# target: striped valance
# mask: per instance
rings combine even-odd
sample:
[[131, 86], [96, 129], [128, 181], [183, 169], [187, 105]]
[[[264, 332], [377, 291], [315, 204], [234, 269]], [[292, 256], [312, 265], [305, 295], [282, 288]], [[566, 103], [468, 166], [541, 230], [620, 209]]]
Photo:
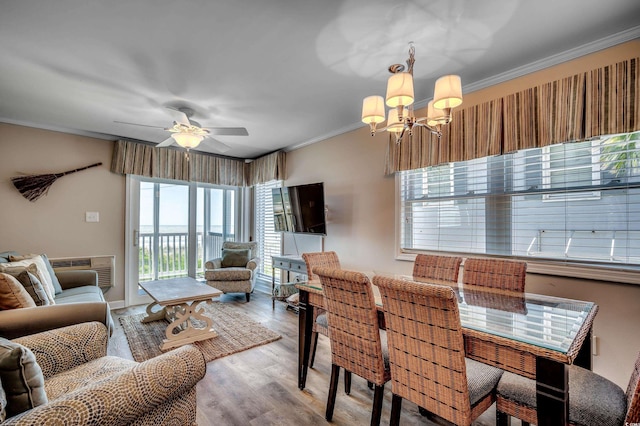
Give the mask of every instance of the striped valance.
[[634, 58], [613, 65], [543, 84], [481, 104], [453, 111], [452, 123], [444, 128], [440, 140], [424, 128], [416, 129], [412, 138], [405, 136], [400, 144], [396, 143], [394, 135], [389, 137], [385, 174], [437, 165], [448, 162], [461, 161], [508, 153], [519, 150], [584, 139], [607, 134], [625, 133], [640, 130], [640, 58]]
[[112, 172], [120, 174], [133, 174], [147, 177], [199, 182], [219, 185], [240, 186], [248, 186], [274, 179], [283, 179], [284, 174], [285, 158], [286, 154], [282, 152], [274, 153], [253, 161], [257, 165], [251, 166], [242, 159], [234, 159], [191, 151], [187, 157], [184, 151], [170, 148], [157, 149], [154, 145], [131, 141], [117, 140], [114, 145], [111, 168]]

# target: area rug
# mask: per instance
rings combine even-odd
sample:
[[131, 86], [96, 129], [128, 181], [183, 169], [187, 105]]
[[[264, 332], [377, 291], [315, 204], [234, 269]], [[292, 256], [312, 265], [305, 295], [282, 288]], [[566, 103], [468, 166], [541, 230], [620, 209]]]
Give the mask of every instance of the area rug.
[[[205, 310], [204, 314], [213, 319], [213, 329], [218, 333], [217, 337], [194, 343], [203, 353], [207, 362], [235, 353], [278, 340], [281, 336], [239, 312], [231, 306], [217, 301], [210, 304], [203, 305]], [[141, 321], [147, 314], [137, 314], [119, 318], [123, 328], [133, 356], [136, 361], [141, 362], [159, 355], [163, 353], [159, 347], [165, 337], [165, 333], [167, 325], [167, 321], [155, 321], [144, 324]]]

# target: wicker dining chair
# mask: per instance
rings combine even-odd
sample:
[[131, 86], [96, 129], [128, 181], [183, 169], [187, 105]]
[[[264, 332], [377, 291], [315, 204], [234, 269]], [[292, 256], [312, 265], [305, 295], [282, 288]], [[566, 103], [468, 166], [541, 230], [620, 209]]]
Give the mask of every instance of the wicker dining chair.
[[[569, 388], [569, 424], [584, 426], [616, 426], [640, 424], [640, 352], [637, 358], [625, 393], [618, 385], [591, 371], [574, 365], [568, 366]], [[531, 379], [505, 372], [500, 381], [497, 388], [496, 425], [509, 425], [509, 415], [521, 419], [523, 425], [531, 423], [538, 424], [536, 406], [536, 381]]]
[[393, 394], [390, 425], [399, 425], [402, 400], [407, 399], [428, 411], [454, 424], [467, 426], [495, 402], [495, 388], [502, 374], [502, 370], [476, 361], [465, 358], [463, 335], [459, 315], [457, 298], [452, 287], [407, 281], [381, 276], [374, 276], [373, 281], [380, 291], [384, 308], [388, 343], [392, 390]]
[[390, 379], [385, 337], [381, 337], [372, 286], [367, 276], [361, 273], [324, 267], [315, 267], [314, 271], [320, 278], [324, 291], [332, 356], [332, 370], [326, 410], [326, 420], [331, 421], [334, 409], [340, 368], [345, 369], [345, 377], [356, 374], [374, 385], [374, 395], [371, 419], [371, 425], [379, 425], [382, 409], [384, 386]]
[[[307, 276], [309, 281], [319, 281], [319, 277], [314, 274], [313, 268], [318, 267], [326, 267], [340, 269], [340, 262], [337, 253], [332, 250], [327, 252], [319, 252], [303, 253], [302, 256], [306, 264], [307, 270]], [[313, 330], [312, 328], [309, 368], [313, 367], [319, 334], [328, 337], [328, 330], [326, 314], [325, 310], [317, 307], [314, 311]]]
[[462, 263], [462, 257], [425, 254], [418, 254], [415, 259], [413, 271], [413, 276], [416, 277], [441, 281], [457, 282], [461, 263]]
[[483, 287], [488, 287], [519, 292], [524, 292], [525, 286], [527, 263], [522, 261], [482, 258], [468, 258], [464, 261], [462, 281], [464, 285], [471, 285]]

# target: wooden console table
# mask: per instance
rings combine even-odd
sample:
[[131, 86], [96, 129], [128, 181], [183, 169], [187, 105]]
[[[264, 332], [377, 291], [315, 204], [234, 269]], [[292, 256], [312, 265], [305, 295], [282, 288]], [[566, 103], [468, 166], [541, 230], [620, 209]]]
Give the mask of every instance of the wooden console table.
[[290, 273], [293, 272], [306, 275], [307, 273], [306, 264], [302, 257], [294, 255], [281, 255], [279, 256], [272, 256], [272, 307], [273, 310], [275, 307], [275, 301], [277, 297], [275, 295], [275, 270], [278, 269], [283, 270], [287, 272], [287, 283], [280, 283], [280, 286], [289, 284], [293, 285], [298, 283], [290, 283]]

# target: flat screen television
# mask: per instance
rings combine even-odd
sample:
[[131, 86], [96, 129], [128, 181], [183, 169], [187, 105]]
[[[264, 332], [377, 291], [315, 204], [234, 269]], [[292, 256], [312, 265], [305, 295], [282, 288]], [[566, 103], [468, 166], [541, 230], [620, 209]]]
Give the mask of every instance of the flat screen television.
[[277, 188], [272, 189], [275, 230], [283, 232], [305, 233], [326, 235], [325, 207], [324, 198], [323, 183], [310, 184]]

